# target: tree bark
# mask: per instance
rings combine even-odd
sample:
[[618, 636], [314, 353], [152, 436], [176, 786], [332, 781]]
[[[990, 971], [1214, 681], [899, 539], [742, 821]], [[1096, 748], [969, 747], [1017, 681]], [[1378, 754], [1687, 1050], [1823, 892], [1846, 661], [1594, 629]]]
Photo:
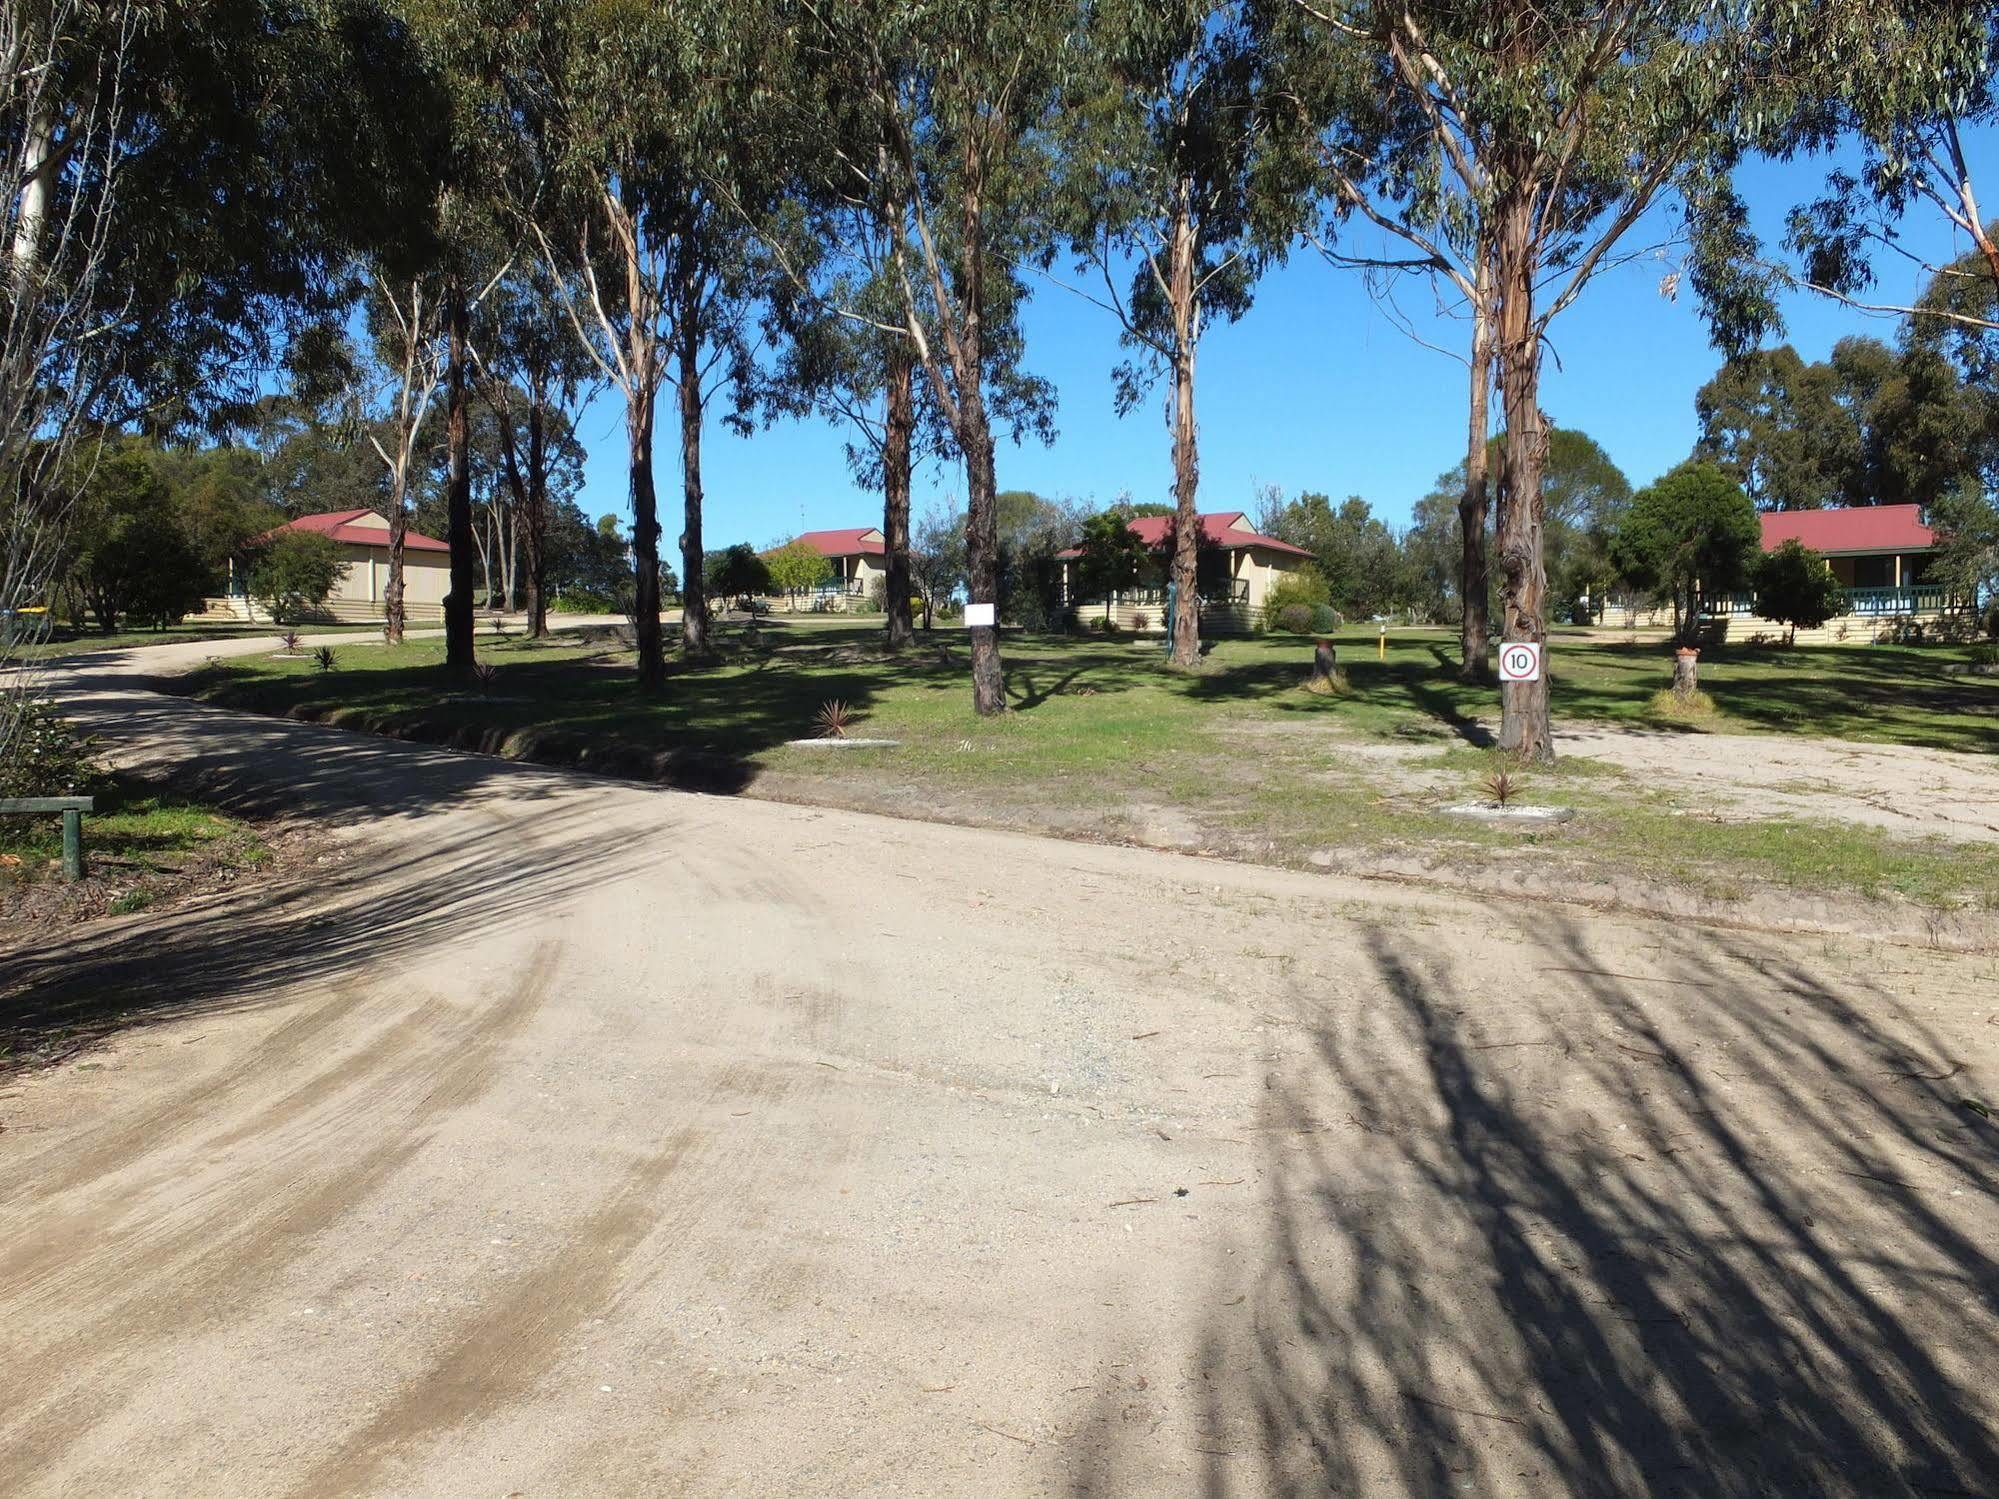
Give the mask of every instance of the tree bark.
[[469, 672], [475, 661], [474, 622], [474, 574], [476, 543], [471, 503], [469, 461], [470, 436], [469, 387], [467, 376], [469, 310], [463, 285], [454, 275], [447, 284], [445, 313], [447, 332], [447, 532], [450, 584], [444, 607], [447, 668]]
[[913, 363], [905, 342], [898, 337], [888, 341], [883, 453], [883, 471], [885, 562], [886, 647], [893, 654], [910, 644], [913, 638], [909, 541], [914, 416]]
[[707, 655], [710, 647], [708, 613], [703, 576], [701, 444], [703, 407], [699, 362], [700, 338], [689, 304], [685, 302], [677, 319], [679, 374], [678, 385], [684, 504], [684, 523], [681, 538], [682, 646], [690, 659]]
[[1464, 487], [1458, 507], [1461, 531], [1460, 591], [1462, 604], [1460, 677], [1467, 683], [1480, 683], [1489, 679], [1489, 568], [1486, 533], [1490, 499], [1490, 461], [1489, 404], [1492, 380], [1493, 330], [1490, 303], [1492, 276], [1490, 251], [1482, 238], [1475, 268], [1468, 432]]
[[[975, 430], [966, 434], [965, 449], [968, 489], [967, 545], [969, 601], [997, 605], [997, 561], [996, 474], [993, 442], [981, 406]], [[1005, 712], [1004, 680], [996, 625], [969, 627], [972, 681], [975, 711], [983, 717]]]
[[547, 486], [544, 403], [542, 392], [531, 392], [531, 403], [528, 415], [528, 480], [524, 522], [527, 632], [532, 639], [547, 635]]
[[649, 691], [662, 687], [665, 679], [658, 570], [660, 529], [652, 457], [657, 385], [646, 386], [629, 404], [627, 418], [631, 499], [634, 517], [633, 538], [635, 583], [634, 626], [638, 656], [637, 673], [640, 690]]
[[1195, 276], [1195, 239], [1191, 207], [1192, 181], [1183, 177], [1178, 186], [1169, 251], [1168, 286], [1174, 332], [1173, 359], [1173, 463], [1175, 479], [1175, 546], [1169, 569], [1174, 594], [1169, 661], [1177, 667], [1193, 667], [1199, 660], [1198, 552], [1200, 537], [1198, 506], [1198, 456], [1195, 417], [1195, 354], [1199, 334]]
[[[1538, 404], [1539, 336], [1533, 313], [1533, 290], [1539, 266], [1533, 224], [1533, 194], [1521, 187], [1503, 193], [1498, 207], [1496, 280], [1499, 299], [1495, 348], [1506, 428], [1499, 505], [1499, 563], [1503, 580], [1502, 641], [1546, 642], [1542, 480], [1548, 443], [1545, 420]], [[1500, 745], [1530, 762], [1554, 760], [1545, 652], [1542, 676], [1535, 682], [1502, 682]]]
[[403, 643], [405, 632], [405, 591], [404, 560], [408, 518], [407, 509], [406, 480], [402, 473], [392, 474], [392, 493], [389, 516], [386, 576], [383, 594], [384, 608], [384, 637], [387, 644], [396, 645]]

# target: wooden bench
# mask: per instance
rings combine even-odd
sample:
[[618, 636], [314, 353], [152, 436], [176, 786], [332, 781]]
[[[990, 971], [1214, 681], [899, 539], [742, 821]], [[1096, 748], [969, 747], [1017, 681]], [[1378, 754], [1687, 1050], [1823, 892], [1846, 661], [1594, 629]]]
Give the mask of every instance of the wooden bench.
[[0, 815], [61, 813], [63, 823], [62, 867], [65, 880], [76, 881], [83, 877], [82, 813], [94, 810], [94, 798], [86, 796], [78, 797], [46, 797], [0, 798]]

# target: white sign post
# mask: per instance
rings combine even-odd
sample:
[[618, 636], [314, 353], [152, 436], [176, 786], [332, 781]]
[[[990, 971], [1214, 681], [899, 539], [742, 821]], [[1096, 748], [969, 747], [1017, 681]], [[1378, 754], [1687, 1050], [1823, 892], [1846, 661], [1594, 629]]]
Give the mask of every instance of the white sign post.
[[967, 603], [964, 612], [964, 626], [968, 628], [977, 627], [996, 627], [996, 606], [991, 603]]
[[1525, 641], [1502, 642], [1499, 656], [1500, 678], [1501, 682], [1532, 682], [1542, 679], [1543, 647], [1541, 643]]

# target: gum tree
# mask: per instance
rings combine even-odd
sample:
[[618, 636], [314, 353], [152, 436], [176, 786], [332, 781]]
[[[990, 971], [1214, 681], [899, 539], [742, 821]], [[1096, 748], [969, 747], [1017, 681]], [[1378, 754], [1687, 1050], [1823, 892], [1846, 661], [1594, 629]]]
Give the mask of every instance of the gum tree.
[[1269, 106], [1271, 82], [1242, 6], [1233, 0], [1095, 0], [1084, 6], [1079, 66], [1072, 70], [1064, 114], [1062, 196], [1069, 237], [1086, 266], [1102, 283], [1102, 296], [1084, 293], [1115, 315], [1131, 357], [1115, 371], [1118, 414], [1134, 410], [1162, 373], [1167, 377], [1176, 523], [1169, 575], [1175, 588], [1169, 657], [1176, 666], [1192, 666], [1199, 656], [1197, 355], [1201, 337], [1214, 318], [1233, 322], [1247, 310], [1257, 274], [1287, 241], [1296, 196], [1272, 188], [1296, 167], [1286, 150], [1301, 143], [1289, 128], [1296, 112]]

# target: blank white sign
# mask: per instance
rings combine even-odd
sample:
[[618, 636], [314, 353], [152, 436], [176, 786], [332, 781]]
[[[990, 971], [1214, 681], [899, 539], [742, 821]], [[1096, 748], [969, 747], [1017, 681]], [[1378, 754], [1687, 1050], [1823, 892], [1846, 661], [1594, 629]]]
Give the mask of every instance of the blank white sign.
[[991, 627], [996, 625], [996, 606], [991, 603], [969, 603], [965, 606], [964, 624], [967, 628], [984, 626]]

